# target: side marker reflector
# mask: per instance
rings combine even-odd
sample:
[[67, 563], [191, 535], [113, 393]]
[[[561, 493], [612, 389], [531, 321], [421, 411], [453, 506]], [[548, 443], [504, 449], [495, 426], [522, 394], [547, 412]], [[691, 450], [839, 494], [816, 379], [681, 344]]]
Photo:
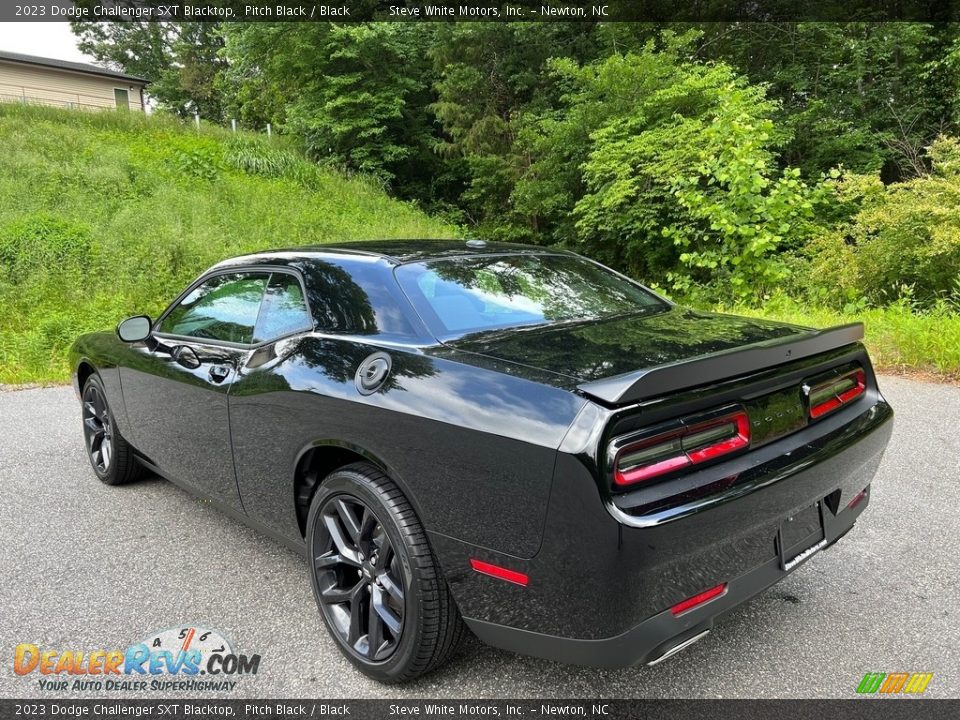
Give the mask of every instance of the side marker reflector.
[[670, 608], [671, 613], [675, 616], [680, 615], [725, 594], [727, 587], [727, 583], [722, 583], [678, 603]]
[[868, 492], [866, 488], [852, 498], [846, 507], [846, 509], [852, 509], [858, 506], [866, 497]]
[[470, 563], [472, 567], [476, 572], [507, 581], [524, 587], [528, 585], [529, 579], [527, 574], [519, 572], [475, 559], [470, 559]]

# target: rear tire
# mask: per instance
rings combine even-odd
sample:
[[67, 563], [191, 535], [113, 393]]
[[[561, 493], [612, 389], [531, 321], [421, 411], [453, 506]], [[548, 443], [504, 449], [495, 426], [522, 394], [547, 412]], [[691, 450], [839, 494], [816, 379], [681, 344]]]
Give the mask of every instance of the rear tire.
[[106, 393], [102, 383], [96, 375], [91, 375], [84, 384], [82, 392], [82, 410], [84, 437], [88, 458], [98, 479], [109, 485], [120, 485], [139, 479], [143, 473], [142, 467], [136, 459], [133, 449], [120, 433], [106, 398]]
[[325, 479], [312, 500], [307, 522], [307, 543], [313, 592], [330, 635], [347, 658], [366, 675], [383, 683], [407, 682], [441, 666], [459, 644], [466, 629], [429, 544], [425, 532], [407, 498], [392, 480], [371, 464], [357, 463], [337, 470]]

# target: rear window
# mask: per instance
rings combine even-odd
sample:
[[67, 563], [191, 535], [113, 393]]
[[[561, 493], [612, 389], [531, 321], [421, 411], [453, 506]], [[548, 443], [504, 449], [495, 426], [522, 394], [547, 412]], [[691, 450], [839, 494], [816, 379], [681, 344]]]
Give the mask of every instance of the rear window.
[[667, 305], [656, 296], [607, 269], [581, 258], [561, 255], [505, 255], [446, 259], [400, 266], [396, 271], [398, 282], [414, 306], [437, 337], [444, 341], [473, 333], [508, 328], [600, 319], [663, 308]]

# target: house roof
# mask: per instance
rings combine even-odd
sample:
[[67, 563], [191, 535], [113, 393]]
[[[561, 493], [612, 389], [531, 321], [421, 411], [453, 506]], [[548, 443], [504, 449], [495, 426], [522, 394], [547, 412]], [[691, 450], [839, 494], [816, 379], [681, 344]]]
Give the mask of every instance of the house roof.
[[56, 69], [123, 80], [138, 84], [148, 84], [148, 79], [115, 71], [95, 65], [34, 56], [0, 50], [0, 62], [10, 62]]

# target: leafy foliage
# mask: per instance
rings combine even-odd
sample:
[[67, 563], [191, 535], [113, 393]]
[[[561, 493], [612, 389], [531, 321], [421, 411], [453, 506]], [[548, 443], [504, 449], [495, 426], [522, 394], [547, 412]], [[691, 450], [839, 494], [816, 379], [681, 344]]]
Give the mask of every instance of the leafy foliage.
[[185, 176], [206, 180], [215, 180], [220, 170], [220, 163], [217, 154], [204, 147], [194, 147], [196, 148], [183, 149], [175, 148], [171, 159], [174, 167]]
[[885, 187], [875, 176], [846, 176], [837, 188], [841, 198], [857, 208], [848, 222], [827, 229], [808, 249], [811, 260], [808, 284], [818, 302], [828, 302], [839, 294], [847, 304], [862, 299], [868, 304], [879, 305], [905, 300], [917, 306], [931, 307], [939, 300], [960, 304], [960, 217], [960, 141], [954, 138], [940, 138], [929, 147], [931, 174]]
[[436, 100], [430, 107], [443, 130], [434, 147], [442, 158], [461, 173], [463, 188], [456, 201], [470, 221], [479, 226], [484, 234], [508, 240], [549, 241], [538, 225], [538, 218], [515, 206], [512, 195], [519, 177], [528, 170], [532, 157], [518, 141], [525, 128], [524, 116], [547, 112], [557, 102], [557, 88], [546, 66], [551, 58], [581, 58], [596, 55], [592, 26], [583, 24], [469, 23], [441, 26], [430, 50]]
[[[436, 161], [429, 149], [432, 123], [423, 110], [431, 98], [425, 77], [425, 44], [429, 41], [430, 29], [410, 24], [331, 25], [308, 23], [283, 25], [256, 24], [233, 25], [226, 28], [227, 54], [234, 59], [233, 78], [256, 88], [273, 87], [272, 103], [282, 103], [282, 109], [255, 104], [252, 111], [275, 121], [279, 127], [302, 138], [309, 155], [322, 162], [378, 178], [402, 194], [429, 193], [423, 178], [429, 176]], [[251, 93], [241, 89], [237, 102], [244, 108]]]
[[[888, 184], [925, 176], [930, 169], [929, 143], [955, 126], [958, 108], [960, 30], [947, 24], [863, 23], [727, 23], [688, 27], [617, 23], [297, 24], [222, 24], [199, 36], [177, 25], [159, 36], [156, 29], [108, 24], [86, 35], [104, 57], [153, 64], [191, 44], [197, 58], [216, 54], [214, 86], [228, 112], [255, 126], [268, 122], [301, 140], [310, 156], [323, 163], [374, 177], [393, 192], [495, 238], [579, 246], [626, 271], [688, 294], [760, 299], [804, 267], [797, 254], [813, 235], [812, 219], [822, 227], [850, 221], [849, 201], [819, 180], [837, 172], [873, 175]], [[196, 95], [178, 74], [185, 95]]]
[[[150, 79], [149, 93], [163, 108], [180, 115], [200, 114], [204, 118], [219, 122], [226, 121], [223, 92], [219, 80], [227, 65], [220, 53], [224, 46], [219, 23], [199, 22], [154, 22], [143, 20], [103, 23], [71, 22], [72, 29], [79, 37], [78, 47], [84, 52], [127, 73]], [[77, 5], [92, 5], [88, 0], [77, 0]]]
[[665, 50], [656, 51], [650, 43], [641, 51], [582, 66], [568, 60], [552, 62], [559, 84], [567, 88], [562, 109], [549, 118], [528, 117], [524, 141], [534, 160], [516, 187], [517, 206], [556, 225], [560, 236], [583, 247], [588, 252], [651, 282], [665, 278], [676, 291], [686, 293], [712, 282], [718, 291], [739, 298], [756, 298], [784, 279], [788, 268], [777, 259], [783, 248], [801, 246], [810, 233], [813, 210], [823, 191], [802, 181], [798, 170], [778, 168], [775, 147], [780, 140], [771, 117], [776, 107], [758, 86], [748, 84], [727, 65], [688, 63], [679, 57], [692, 38], [675, 38]]
[[777, 121], [792, 131], [790, 142], [783, 148], [783, 159], [812, 175], [840, 165], [859, 173], [883, 172], [885, 182], [912, 178], [926, 171], [924, 149], [937, 135], [956, 123], [957, 66], [951, 55], [957, 46], [958, 27], [948, 24], [851, 22], [847, 23], [720, 24], [704, 26], [696, 57], [726, 61], [754, 82], [769, 85], [769, 95], [782, 103]]

